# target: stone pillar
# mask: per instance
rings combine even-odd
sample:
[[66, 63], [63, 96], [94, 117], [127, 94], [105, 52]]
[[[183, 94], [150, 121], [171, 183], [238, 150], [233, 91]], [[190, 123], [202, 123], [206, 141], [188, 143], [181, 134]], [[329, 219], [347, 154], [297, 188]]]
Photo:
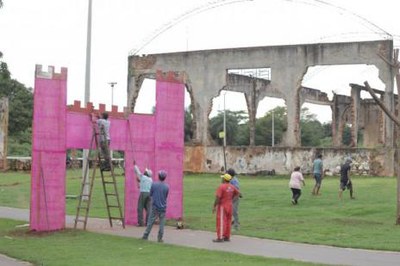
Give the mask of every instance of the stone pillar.
[[351, 105], [351, 98], [347, 96], [334, 94], [334, 100], [333, 98], [332, 122], [332, 129], [333, 147], [341, 147], [342, 145], [344, 127], [346, 123], [348, 120], [348, 111]]
[[258, 99], [257, 90], [257, 85], [256, 81], [253, 81], [253, 86], [249, 89], [249, 93], [245, 93], [245, 96], [248, 110], [249, 120], [249, 146], [254, 146], [255, 144], [255, 140], [256, 120], [256, 115], [258, 103], [257, 97]]
[[287, 130], [285, 136], [285, 145], [291, 147], [298, 147], [301, 145], [300, 132], [300, 108], [299, 93], [297, 92], [293, 96], [295, 97], [286, 97], [287, 117]]
[[7, 153], [8, 135], [8, 127], [9, 111], [8, 98], [5, 97], [0, 99], [0, 169], [7, 170], [7, 157], [8, 151]]
[[351, 131], [351, 147], [357, 147], [358, 143], [358, 137], [359, 121], [358, 116], [359, 118], [360, 102], [360, 95], [361, 89], [357, 87], [352, 87], [351, 90], [351, 103], [352, 101], [351, 108], [351, 122], [352, 126]]

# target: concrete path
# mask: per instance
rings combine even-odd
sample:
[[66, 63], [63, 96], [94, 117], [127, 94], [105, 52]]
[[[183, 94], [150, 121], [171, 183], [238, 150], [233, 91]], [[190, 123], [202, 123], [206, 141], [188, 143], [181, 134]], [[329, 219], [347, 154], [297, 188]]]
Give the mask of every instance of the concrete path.
[[[233, 235], [230, 242], [218, 243], [213, 243], [211, 239], [215, 238], [215, 233], [210, 232], [184, 229], [180, 231], [173, 227], [166, 227], [164, 237], [164, 242], [170, 244], [212, 250], [218, 250], [238, 253], [246, 255], [254, 255], [272, 258], [278, 258], [289, 259], [306, 262], [319, 263], [331, 265], [387, 266], [394, 266], [400, 265], [400, 252], [393, 252], [366, 250], [347, 248], [340, 248], [321, 245], [314, 245], [295, 243]], [[126, 237], [141, 238], [144, 229], [143, 227], [127, 226], [125, 230], [119, 226], [109, 227], [108, 220], [102, 219], [91, 218], [88, 222], [87, 230], [92, 232], [115, 235]], [[18, 220], [29, 221], [29, 210], [0, 207], [0, 218], [8, 218]], [[156, 225], [150, 234], [149, 241], [156, 241], [158, 228]], [[67, 216], [67, 227], [73, 227], [74, 216]]]

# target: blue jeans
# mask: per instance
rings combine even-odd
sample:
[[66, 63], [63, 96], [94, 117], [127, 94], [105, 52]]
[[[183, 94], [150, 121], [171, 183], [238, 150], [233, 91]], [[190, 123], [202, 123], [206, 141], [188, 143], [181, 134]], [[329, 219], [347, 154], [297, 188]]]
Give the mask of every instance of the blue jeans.
[[164, 210], [158, 210], [153, 206], [152, 206], [149, 219], [147, 222], [147, 226], [142, 238], [144, 239], [148, 239], [148, 237], [152, 229], [152, 227], [157, 217], [159, 218], [159, 226], [158, 237], [158, 241], [162, 240], [164, 232], [165, 218], [166, 211]]
[[316, 182], [316, 186], [320, 187], [321, 185], [322, 179], [322, 175], [319, 173], [314, 173], [314, 178]]

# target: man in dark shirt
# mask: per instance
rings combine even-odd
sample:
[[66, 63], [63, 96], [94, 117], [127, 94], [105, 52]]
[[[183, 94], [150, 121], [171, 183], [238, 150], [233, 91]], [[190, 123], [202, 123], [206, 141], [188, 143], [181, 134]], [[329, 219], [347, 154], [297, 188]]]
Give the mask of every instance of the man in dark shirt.
[[342, 194], [343, 192], [346, 188], [349, 189], [350, 193], [350, 197], [351, 199], [355, 199], [353, 196], [353, 188], [352, 183], [349, 176], [351, 167], [351, 162], [353, 161], [349, 158], [347, 158], [345, 162], [341, 167], [340, 174], [341, 172], [340, 185], [339, 194], [339, 198], [342, 199]]
[[167, 174], [164, 170], [160, 170], [158, 174], [159, 182], [152, 183], [150, 191], [150, 196], [152, 200], [152, 205], [146, 229], [143, 235], [142, 239], [147, 240], [150, 233], [153, 225], [157, 217], [159, 218], [158, 242], [163, 242], [164, 227], [165, 223], [165, 218], [167, 206], [167, 199], [169, 191], [169, 186], [164, 182], [167, 176]]

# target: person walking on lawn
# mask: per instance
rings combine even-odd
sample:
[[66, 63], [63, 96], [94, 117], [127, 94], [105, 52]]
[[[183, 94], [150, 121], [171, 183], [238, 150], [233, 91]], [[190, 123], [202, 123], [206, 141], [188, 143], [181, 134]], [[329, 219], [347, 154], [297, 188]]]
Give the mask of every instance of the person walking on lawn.
[[222, 175], [223, 182], [217, 189], [215, 195], [216, 195], [213, 207], [213, 213], [217, 212], [216, 219], [216, 228], [217, 238], [212, 240], [215, 242], [219, 242], [230, 241], [231, 228], [232, 214], [232, 202], [234, 198], [239, 196], [240, 192], [230, 183], [232, 176], [226, 173], [227, 174]]
[[305, 186], [305, 183], [304, 178], [301, 172], [300, 171], [300, 167], [298, 166], [297, 165], [294, 169], [294, 170], [291, 175], [289, 183], [289, 188], [291, 189], [292, 193], [292, 204], [294, 205], [298, 204], [298, 199], [300, 198], [301, 194], [302, 185]]
[[348, 189], [350, 193], [350, 197], [351, 199], [355, 199], [355, 197], [353, 195], [353, 187], [352, 182], [349, 176], [350, 176], [350, 172], [351, 166], [352, 161], [351, 158], [347, 158], [345, 161], [345, 162], [341, 167], [341, 171], [340, 169], [341, 174], [340, 183], [339, 195], [339, 199], [342, 199], [342, 194], [344, 190]]
[[313, 165], [313, 174], [315, 181], [315, 185], [312, 191], [312, 195], [320, 195], [320, 190], [323, 177], [323, 167], [322, 154], [318, 154], [316, 159], [314, 160]]

